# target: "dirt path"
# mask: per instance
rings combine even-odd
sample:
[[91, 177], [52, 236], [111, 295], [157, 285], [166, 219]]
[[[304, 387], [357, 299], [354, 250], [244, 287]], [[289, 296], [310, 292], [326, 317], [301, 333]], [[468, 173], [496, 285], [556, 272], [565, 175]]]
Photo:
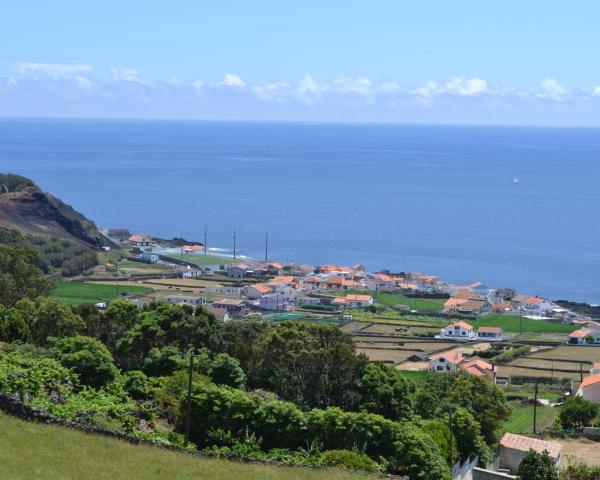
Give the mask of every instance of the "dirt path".
[[583, 438], [578, 439], [569, 439], [551, 440], [560, 443], [563, 447], [561, 457], [562, 457], [561, 466], [565, 466], [569, 464], [569, 457], [575, 458], [576, 462], [585, 463], [591, 465], [600, 465], [600, 442], [596, 442]]

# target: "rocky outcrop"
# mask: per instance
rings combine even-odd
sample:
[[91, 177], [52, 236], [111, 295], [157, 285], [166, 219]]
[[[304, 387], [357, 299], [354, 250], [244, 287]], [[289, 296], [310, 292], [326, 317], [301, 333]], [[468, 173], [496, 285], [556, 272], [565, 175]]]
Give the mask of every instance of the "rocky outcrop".
[[113, 246], [113, 242], [102, 234], [93, 222], [71, 207], [52, 195], [44, 192], [35, 185], [15, 191], [4, 191], [0, 193], [0, 225], [19, 230], [24, 233], [29, 234], [64, 238], [94, 248], [99, 248], [103, 246]]

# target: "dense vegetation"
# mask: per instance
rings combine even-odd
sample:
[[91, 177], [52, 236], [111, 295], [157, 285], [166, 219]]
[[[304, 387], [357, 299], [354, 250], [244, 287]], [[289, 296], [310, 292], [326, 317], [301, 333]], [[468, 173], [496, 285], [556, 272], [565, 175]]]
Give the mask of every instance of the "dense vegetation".
[[98, 254], [90, 249], [77, 244], [69, 240], [52, 237], [45, 237], [30, 235], [24, 235], [16, 230], [0, 227], [0, 245], [7, 247], [12, 247], [35, 251], [39, 255], [34, 264], [46, 274], [59, 273], [63, 276], [68, 277], [77, 275], [98, 264]]
[[[475, 453], [485, 462], [502, 423], [511, 413], [502, 391], [480, 378], [461, 373], [431, 376], [419, 387], [399, 371], [355, 354], [353, 342], [334, 326], [292, 322], [273, 324], [252, 321], [223, 324], [205, 309], [155, 302], [140, 309], [132, 303], [117, 299], [103, 312], [90, 305], [71, 306], [35, 293], [41, 272], [34, 264], [37, 258], [24, 256], [21, 261], [36, 273], [19, 279], [21, 287], [0, 309], [0, 341], [8, 342], [0, 350], [0, 392], [10, 393], [58, 418], [108, 428], [159, 442], [183, 446], [187, 420], [188, 361], [193, 353], [190, 438], [197, 448], [217, 454], [321, 465], [334, 465], [406, 475], [415, 479], [439, 480], [448, 478], [449, 468], [457, 459]], [[456, 446], [450, 455], [450, 442]], [[448, 422], [452, 413], [452, 431]]]

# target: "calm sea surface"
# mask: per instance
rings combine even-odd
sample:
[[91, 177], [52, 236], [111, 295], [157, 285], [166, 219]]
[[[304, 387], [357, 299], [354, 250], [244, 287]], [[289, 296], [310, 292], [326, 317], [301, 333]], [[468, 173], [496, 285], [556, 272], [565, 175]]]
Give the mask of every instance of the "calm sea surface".
[[315, 264], [325, 262], [362, 263], [369, 268], [428, 272], [457, 283], [480, 281], [489, 286], [512, 286], [526, 293], [598, 303], [600, 299], [600, 130], [485, 127], [129, 121], [0, 120], [0, 170], [24, 174], [104, 227], [127, 227], [136, 232], [203, 240], [204, 225], [208, 227], [210, 245], [230, 249], [234, 227], [242, 254], [263, 257], [265, 232], [269, 233], [271, 257]]

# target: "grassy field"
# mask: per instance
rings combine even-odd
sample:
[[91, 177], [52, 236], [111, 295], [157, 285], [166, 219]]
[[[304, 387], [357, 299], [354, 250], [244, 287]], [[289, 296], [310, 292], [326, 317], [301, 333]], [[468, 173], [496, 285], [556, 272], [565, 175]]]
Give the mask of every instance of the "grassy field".
[[474, 327], [489, 326], [497, 326], [502, 328], [504, 332], [513, 332], [517, 333], [521, 331], [533, 333], [570, 333], [580, 327], [568, 325], [540, 320], [534, 320], [518, 316], [506, 315], [496, 315], [492, 314], [473, 321], [469, 321]]
[[64, 303], [73, 305], [86, 304], [93, 304], [112, 300], [118, 297], [125, 292], [132, 294], [143, 294], [151, 291], [151, 289], [145, 287], [126, 285], [112, 285], [88, 283], [68, 282], [61, 282], [50, 294], [50, 296], [59, 300]]
[[550, 369], [546, 370], [535, 370], [524, 367], [513, 366], [507, 365], [509, 366], [498, 366], [498, 376], [529, 377], [537, 377], [541, 379], [567, 379], [579, 381], [580, 377], [579, 371], [565, 372], [558, 372]]
[[[510, 403], [513, 410], [511, 416], [503, 426], [502, 429], [505, 432], [509, 432], [519, 434], [532, 434], [533, 428], [533, 413], [534, 407], [530, 405], [523, 406], [519, 401], [514, 401]], [[551, 407], [537, 407], [537, 414], [536, 427], [538, 431], [552, 424], [558, 414], [558, 409]]]
[[224, 265], [234, 263], [233, 258], [217, 257], [217, 256], [198, 254], [182, 254], [170, 254], [167, 256], [173, 258], [198, 265]]
[[444, 299], [437, 299], [415, 298], [410, 297], [400, 294], [380, 292], [371, 292], [371, 295], [379, 302], [389, 307], [393, 308], [400, 304], [405, 305], [410, 309], [421, 311], [442, 311], [445, 301]]
[[[589, 347], [585, 346], [570, 346], [564, 345], [553, 349], [537, 352], [532, 354], [527, 358], [566, 360], [573, 360], [585, 363], [590, 363], [600, 361], [600, 347], [592, 346]], [[576, 364], [574, 366], [578, 368]]]
[[136, 446], [113, 439], [79, 432], [60, 427], [27, 422], [0, 414], [0, 478], [15, 480], [175, 480], [229, 480], [233, 478], [243, 479], [247, 478], [271, 480], [357, 480], [367, 476], [334, 469], [322, 470], [271, 466], [259, 464], [247, 464], [220, 459], [200, 458], [147, 446]]
[[132, 269], [139, 270], [137, 269], [146, 270], [159, 270], [163, 271], [171, 269], [168, 266], [162, 263], [156, 263], [152, 264], [141, 262], [137, 262], [125, 259], [121, 261], [116, 265], [120, 269]]

